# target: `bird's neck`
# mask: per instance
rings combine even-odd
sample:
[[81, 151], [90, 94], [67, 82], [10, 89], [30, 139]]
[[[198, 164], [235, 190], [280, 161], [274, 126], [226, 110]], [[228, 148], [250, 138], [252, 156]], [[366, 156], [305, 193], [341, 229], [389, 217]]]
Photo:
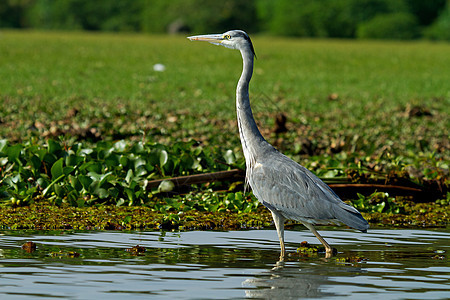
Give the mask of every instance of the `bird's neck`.
[[247, 170], [255, 163], [259, 155], [264, 152], [262, 148], [269, 144], [264, 139], [259, 130], [254, 119], [250, 105], [249, 94], [249, 83], [251, 79], [253, 71], [253, 64], [254, 60], [252, 51], [240, 51], [243, 59], [243, 70], [237, 86], [236, 95], [237, 118], [241, 142], [244, 154], [246, 160]]

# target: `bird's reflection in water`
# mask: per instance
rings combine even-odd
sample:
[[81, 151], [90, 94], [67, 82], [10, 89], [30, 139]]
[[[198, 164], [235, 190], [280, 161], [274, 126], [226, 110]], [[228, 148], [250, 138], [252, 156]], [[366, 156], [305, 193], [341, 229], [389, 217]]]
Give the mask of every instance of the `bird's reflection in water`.
[[296, 266], [291, 265], [287, 268], [283, 263], [279, 263], [269, 271], [259, 274], [255, 274], [255, 277], [247, 279], [242, 283], [243, 287], [248, 289], [245, 290], [245, 295], [247, 298], [270, 299], [288, 299], [311, 298], [319, 298], [335, 296], [338, 294], [326, 290], [325, 286], [330, 285], [335, 285], [335, 282], [329, 280], [329, 276], [336, 276], [336, 273], [345, 272], [347, 277], [349, 272], [361, 272], [360, 268], [351, 267], [337, 268], [333, 268], [332, 274], [326, 266], [311, 266], [302, 270], [300, 265]]

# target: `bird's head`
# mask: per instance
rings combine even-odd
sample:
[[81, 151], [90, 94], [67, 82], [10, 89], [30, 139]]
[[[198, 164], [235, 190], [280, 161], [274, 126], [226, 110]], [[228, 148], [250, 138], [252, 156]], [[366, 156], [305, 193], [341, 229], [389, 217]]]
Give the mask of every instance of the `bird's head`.
[[246, 51], [244, 50], [250, 51], [255, 56], [256, 56], [251, 40], [247, 33], [241, 30], [232, 30], [226, 32], [222, 34], [213, 34], [192, 36], [188, 37], [189, 40], [194, 41], [206, 41], [216, 45], [221, 45], [233, 49], [237, 49], [241, 51]]

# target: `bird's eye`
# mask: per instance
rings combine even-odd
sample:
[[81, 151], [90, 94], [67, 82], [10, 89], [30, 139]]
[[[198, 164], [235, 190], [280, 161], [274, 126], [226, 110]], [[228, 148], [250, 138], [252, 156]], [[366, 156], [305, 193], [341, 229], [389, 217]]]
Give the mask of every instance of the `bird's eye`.
[[224, 38], [228, 40], [232, 39], [231, 38], [231, 36], [229, 35], [225, 35]]

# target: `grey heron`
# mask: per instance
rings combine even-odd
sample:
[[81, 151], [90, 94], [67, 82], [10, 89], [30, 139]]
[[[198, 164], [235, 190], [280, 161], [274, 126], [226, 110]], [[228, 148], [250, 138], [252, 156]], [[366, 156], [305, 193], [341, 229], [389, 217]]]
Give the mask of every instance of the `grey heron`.
[[250, 186], [254, 194], [261, 203], [271, 211], [279, 239], [281, 250], [280, 260], [284, 259], [285, 250], [284, 237], [284, 223], [287, 219], [299, 221], [313, 233], [324, 246], [328, 257], [332, 254], [333, 250], [320, 234], [315, 230], [314, 225], [338, 224], [342, 223], [365, 233], [370, 226], [357, 209], [345, 203], [321, 180], [307, 169], [278, 151], [263, 138], [255, 122], [250, 105], [249, 94], [249, 83], [252, 76], [255, 53], [254, 48], [249, 36], [242, 30], [232, 30], [221, 34], [214, 34], [191, 36], [187, 38], [193, 41], [205, 41], [240, 51], [243, 61], [243, 70], [237, 85], [236, 96], [237, 119], [240, 137], [246, 164], [246, 181]]

